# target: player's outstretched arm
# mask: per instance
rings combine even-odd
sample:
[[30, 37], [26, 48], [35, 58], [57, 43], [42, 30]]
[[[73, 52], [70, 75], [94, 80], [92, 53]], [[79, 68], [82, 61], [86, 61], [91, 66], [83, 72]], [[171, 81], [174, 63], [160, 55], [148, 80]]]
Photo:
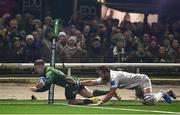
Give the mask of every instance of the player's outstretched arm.
[[101, 101], [99, 101], [97, 105], [99, 106], [102, 105], [113, 97], [116, 92], [116, 89], [118, 88], [111, 88], [110, 90], [106, 95]]
[[31, 91], [36, 92], [42, 92], [46, 91], [50, 88], [51, 84], [46, 82], [47, 81], [44, 77], [40, 77], [38, 82], [37, 83], [35, 87], [31, 87], [31, 89], [30, 87]]
[[84, 80], [79, 82], [81, 83], [79, 84], [86, 86], [100, 85], [99, 84], [99, 82], [98, 84], [96, 80]]
[[44, 86], [39, 87], [37, 84], [36, 87], [31, 87], [30, 90], [34, 92], [43, 92], [49, 90], [49, 89], [51, 85], [52, 84], [47, 84]]
[[35, 87], [31, 87], [31, 89], [30, 87], [31, 91], [36, 92], [44, 87], [44, 84], [40, 82], [38, 82]]
[[79, 80], [75, 80], [71, 77], [68, 77], [66, 78], [69, 83], [74, 84], [82, 85], [87, 86], [99, 85], [99, 82], [98, 84], [96, 80], [85, 80], [81, 81]]

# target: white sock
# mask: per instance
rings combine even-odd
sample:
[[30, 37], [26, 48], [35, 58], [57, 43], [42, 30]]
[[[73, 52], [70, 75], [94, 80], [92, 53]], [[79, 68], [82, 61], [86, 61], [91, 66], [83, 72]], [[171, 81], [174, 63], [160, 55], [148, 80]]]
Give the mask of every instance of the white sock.
[[160, 93], [154, 94], [155, 103], [156, 102], [158, 102], [164, 95], [164, 93], [162, 92], [158, 92]]

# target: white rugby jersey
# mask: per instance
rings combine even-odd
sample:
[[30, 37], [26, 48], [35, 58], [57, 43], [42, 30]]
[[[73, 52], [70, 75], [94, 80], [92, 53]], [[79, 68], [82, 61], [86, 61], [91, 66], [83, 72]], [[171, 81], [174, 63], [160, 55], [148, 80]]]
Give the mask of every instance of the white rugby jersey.
[[[128, 73], [129, 72], [120, 71], [110, 70], [110, 81], [106, 84], [110, 85], [111, 88], [122, 88], [133, 89], [138, 86], [139, 86], [141, 81], [140, 79], [142, 79], [140, 76], [140, 74]], [[97, 83], [103, 83], [102, 78], [98, 78], [96, 79]]]

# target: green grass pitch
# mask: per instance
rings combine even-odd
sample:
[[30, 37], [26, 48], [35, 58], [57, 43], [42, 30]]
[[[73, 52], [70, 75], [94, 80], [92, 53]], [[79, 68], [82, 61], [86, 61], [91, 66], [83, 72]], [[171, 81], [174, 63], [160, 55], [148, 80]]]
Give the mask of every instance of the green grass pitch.
[[55, 100], [55, 103], [50, 105], [47, 104], [47, 101], [41, 100], [37, 100], [33, 101], [29, 100], [0, 100], [0, 114], [180, 114], [180, 101], [173, 102], [172, 104], [167, 104], [163, 102], [159, 102], [157, 105], [153, 106], [146, 106], [142, 105], [139, 101], [133, 101], [125, 100], [121, 101], [113, 100], [106, 103], [105, 105], [101, 106], [92, 106], [72, 105], [68, 105], [66, 101], [62, 100]]

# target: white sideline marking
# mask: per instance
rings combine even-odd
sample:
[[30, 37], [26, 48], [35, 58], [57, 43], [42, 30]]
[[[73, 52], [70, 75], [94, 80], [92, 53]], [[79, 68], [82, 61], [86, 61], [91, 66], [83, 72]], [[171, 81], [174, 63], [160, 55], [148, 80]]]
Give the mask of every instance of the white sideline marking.
[[119, 110], [128, 111], [132, 111], [145, 112], [149, 112], [153, 113], [151, 112], [156, 113], [169, 114], [180, 114], [180, 112], [174, 112], [164, 111], [150, 110], [145, 110], [133, 109], [119, 108], [103, 107], [100, 107], [88, 106], [72, 105], [64, 104], [60, 104], [63, 105], [77, 107], [91, 108], [105, 109], [112, 110]]
[[[53, 105], [62, 105], [76, 107], [91, 108], [101, 109], [114, 110], [130, 111], [145, 112], [157, 113], [166, 114], [173, 114], [180, 115], [180, 112], [174, 112], [164, 111], [150, 110], [145, 110], [133, 109], [119, 108], [105, 107], [98, 107], [95, 105], [88, 106], [78, 105], [72, 105], [60, 103], [56, 104], [58, 103], [54, 103]], [[25, 103], [27, 104], [31, 104], [29, 105], [34, 104], [39, 104], [39, 105], [42, 103]], [[19, 115], [17, 114], [0, 114], [1, 115]], [[6, 105], [12, 104], [11, 105], [13, 104], [11, 103], [2, 103]], [[32, 114], [35, 115], [44, 115], [42, 114]], [[14, 103], [17, 104], [23, 104], [21, 103]], [[52, 115], [58, 115], [56, 114], [49, 114]], [[88, 114], [81, 114], [84, 115], [90, 115]], [[95, 114], [89, 114], [92, 115], [97, 115]], [[108, 114], [111, 115], [116, 115], [114, 114]], [[28, 115], [26, 114], [21, 114], [24, 115]], [[68, 115], [66, 114], [61, 114], [64, 115]], [[72, 114], [67, 114], [70, 115], [74, 115]]]

